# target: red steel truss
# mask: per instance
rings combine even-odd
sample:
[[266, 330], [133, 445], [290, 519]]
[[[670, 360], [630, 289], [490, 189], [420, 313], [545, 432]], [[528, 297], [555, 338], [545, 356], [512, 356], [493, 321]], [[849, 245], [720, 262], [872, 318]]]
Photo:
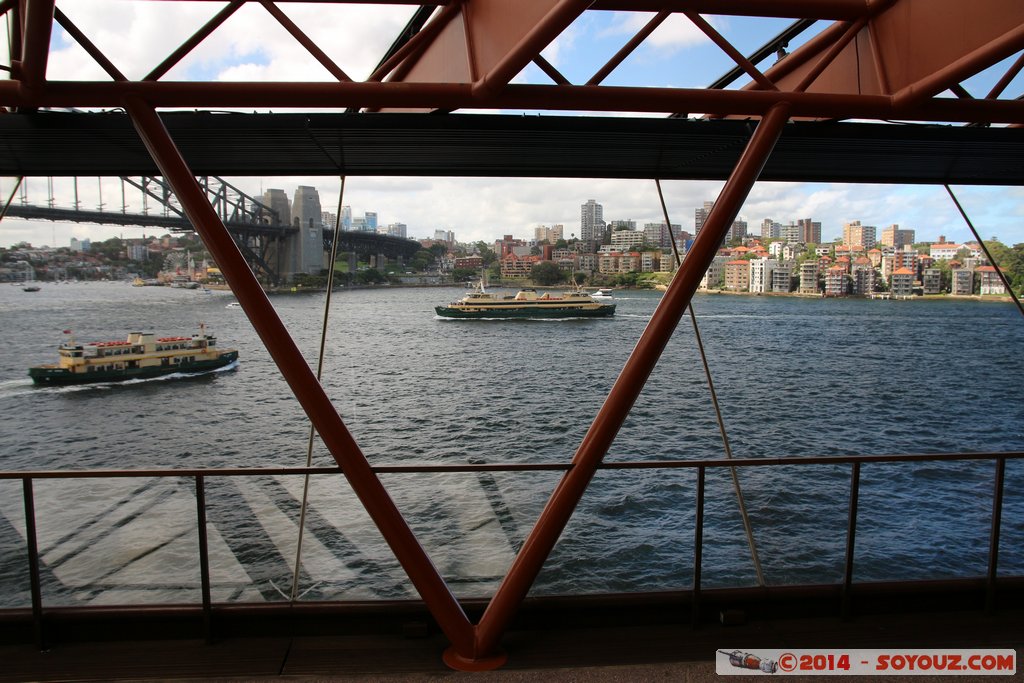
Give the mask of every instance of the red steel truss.
[[[1024, 4], [1018, 0], [661, 0], [459, 0], [427, 2], [400, 0], [374, 3], [435, 8], [428, 21], [387, 57], [365, 82], [353, 81], [287, 14], [288, 1], [236, 0], [221, 4], [210, 20], [140, 80], [131, 81], [52, 0], [0, 0], [0, 15], [7, 14], [12, 22], [10, 79], [0, 82], [0, 106], [12, 112], [51, 107], [122, 107], [207, 246], [287, 382], [452, 645], [444, 660], [457, 669], [490, 669], [504, 662], [499, 643], [629, 412], [784, 127], [789, 119], [902, 119], [1024, 126], [1024, 102], [1002, 97], [1005, 87], [1024, 66], [1021, 56], [985, 97], [971, 97], [961, 82], [1024, 50]], [[299, 351], [201, 189], [157, 113], [161, 108], [286, 107], [449, 112], [464, 108], [664, 112], [699, 112], [712, 117], [744, 116], [761, 119], [687, 259], [665, 295], [541, 515], [478, 624], [472, 623], [419, 543]], [[165, 81], [164, 76], [247, 2], [261, 6], [337, 81], [224, 83]], [[752, 82], [742, 90], [602, 86], [604, 79], [671, 14], [683, 14], [734, 60]], [[654, 17], [584, 84], [572, 84], [539, 54], [586, 11], [654, 12]], [[761, 70], [703, 19], [700, 13], [823, 20], [835, 22], [771, 68]], [[57, 81], [47, 78], [47, 60], [55, 21], [103, 68], [110, 81]], [[512, 80], [532, 61], [554, 81], [551, 85], [513, 84]]]

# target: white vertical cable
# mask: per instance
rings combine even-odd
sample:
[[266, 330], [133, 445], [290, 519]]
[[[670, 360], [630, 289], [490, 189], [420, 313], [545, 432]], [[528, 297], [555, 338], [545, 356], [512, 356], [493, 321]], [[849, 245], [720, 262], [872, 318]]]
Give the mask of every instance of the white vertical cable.
[[[691, 303], [688, 308], [697, 344], [703, 365], [718, 425], [727, 459], [732, 459], [732, 453], [723, 418], [702, 341], [694, 311]], [[740, 512], [759, 585], [764, 587], [766, 584], [754, 538], [752, 527], [741, 490], [738, 474], [736, 467], [730, 466], [731, 474]], [[681, 266], [681, 258], [676, 244], [659, 179], [655, 180], [664, 217], [670, 238], [677, 269]]]
[[[336, 260], [339, 240], [341, 214], [346, 178], [343, 174], [340, 178], [340, 189], [328, 273], [327, 288], [316, 374], [317, 382], [321, 379], [326, 340], [330, 306], [334, 277], [334, 265]], [[308, 499], [310, 476], [307, 472], [304, 476], [303, 494], [301, 502], [297, 544], [290, 598], [292, 602], [297, 601], [301, 553]], [[315, 430], [311, 423], [310, 427], [307, 447], [306, 468], [311, 467]]]

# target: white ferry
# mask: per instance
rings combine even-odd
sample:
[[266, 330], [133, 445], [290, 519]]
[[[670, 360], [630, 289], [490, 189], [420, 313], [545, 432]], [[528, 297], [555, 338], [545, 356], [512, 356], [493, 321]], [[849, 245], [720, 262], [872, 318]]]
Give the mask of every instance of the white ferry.
[[215, 336], [206, 334], [205, 326], [201, 325], [200, 332], [189, 337], [156, 337], [153, 333], [131, 332], [124, 341], [91, 342], [84, 344], [76, 343], [72, 337], [59, 346], [59, 363], [36, 366], [29, 369], [29, 375], [37, 385], [62, 385], [150, 378], [175, 373], [199, 373], [227, 366], [238, 359], [237, 349], [217, 349]]
[[615, 304], [602, 304], [586, 293], [579, 291], [565, 292], [558, 294], [544, 293], [539, 295], [535, 289], [523, 289], [513, 296], [499, 296], [486, 291], [481, 282], [474, 291], [469, 293], [461, 299], [446, 306], [438, 306], [434, 308], [438, 316], [450, 318], [477, 319], [608, 317], [614, 315]]

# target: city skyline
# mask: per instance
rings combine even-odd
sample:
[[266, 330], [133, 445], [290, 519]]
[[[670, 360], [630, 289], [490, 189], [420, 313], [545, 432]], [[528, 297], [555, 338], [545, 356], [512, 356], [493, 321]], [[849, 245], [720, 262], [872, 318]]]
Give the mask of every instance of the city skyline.
[[[591, 198], [602, 204], [604, 221], [633, 220], [639, 225], [664, 221], [653, 182], [633, 180], [390, 178], [349, 178], [347, 182], [344, 205], [378, 213], [378, 224], [405, 223], [410, 238], [430, 238], [437, 229], [452, 230], [460, 242], [492, 241], [507, 233], [528, 240], [540, 225], [564, 224], [565, 238], [580, 237], [580, 209]], [[824, 243], [842, 237], [844, 225], [858, 220], [881, 231], [894, 224], [915, 232], [921, 242], [945, 235], [948, 241], [964, 242], [974, 238], [943, 187], [921, 186], [903, 188], [910, 196], [895, 195], [883, 185], [758, 183], [738, 216], [748, 223], [748, 232], [757, 234], [764, 218], [784, 223], [810, 217], [822, 224], [821, 238]], [[996, 237], [1007, 245], [1024, 242], [1024, 188], [961, 186], [953, 189], [984, 240]], [[113, 237], [135, 238], [158, 232], [152, 228], [28, 221], [6, 217], [0, 224], [0, 247], [26, 241], [37, 246], [67, 246], [72, 238], [100, 241]], [[694, 210], [715, 198], [722, 183], [707, 181], [668, 181], [663, 184], [670, 216], [685, 231], [694, 233]], [[262, 197], [267, 188], [280, 188], [291, 198], [299, 185], [317, 187], [323, 212], [337, 212], [337, 181], [323, 178], [230, 178], [253, 196]], [[106, 210], [119, 210], [121, 196], [117, 177], [102, 180], [102, 186], [79, 188], [81, 204], [91, 206], [106, 197]], [[47, 203], [47, 179], [27, 179], [29, 204]], [[58, 204], [73, 205], [70, 192], [54, 190]], [[0, 182], [0, 191], [6, 199], [14, 185], [7, 177]], [[587, 182], [578, 196], [570, 194]]]

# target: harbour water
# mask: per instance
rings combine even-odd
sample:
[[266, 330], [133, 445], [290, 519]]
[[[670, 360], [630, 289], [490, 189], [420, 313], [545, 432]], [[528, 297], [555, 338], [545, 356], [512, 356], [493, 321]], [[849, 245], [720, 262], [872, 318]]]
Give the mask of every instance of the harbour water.
[[[309, 424], [247, 320], [230, 293], [126, 286], [120, 283], [46, 284], [36, 294], [1, 286], [0, 470], [50, 470], [300, 466], [305, 463]], [[742, 458], [1024, 450], [1024, 321], [1013, 305], [970, 301], [871, 301], [698, 295], [694, 303], [734, 454]], [[433, 307], [461, 296], [462, 289], [384, 289], [338, 292], [331, 310], [322, 382], [371, 463], [561, 463], [569, 460], [659, 300], [658, 292], [617, 292], [613, 319], [546, 321], [462, 321], [436, 318]], [[199, 584], [192, 479], [40, 480], [35, 483], [45, 604], [195, 602]], [[600, 471], [535, 586], [534, 594], [686, 589], [692, 582], [695, 473], [691, 470]], [[864, 465], [854, 580], [944, 578], [985, 574], [994, 464], [977, 462]], [[383, 475], [385, 484], [442, 573], [459, 596], [486, 597], [493, 591], [557, 481], [557, 472]], [[837, 582], [842, 573], [850, 469], [848, 465], [749, 468], [740, 475], [766, 578], [772, 584]], [[292, 578], [302, 478], [266, 477], [210, 479], [207, 483], [214, 600], [283, 600]], [[313, 478], [299, 586], [304, 600], [414, 597], [408, 581], [340, 475]], [[119, 339], [135, 329], [169, 335], [189, 334], [201, 323], [241, 355], [237, 368], [202, 376], [63, 388], [33, 387], [26, 374], [30, 365], [53, 361], [66, 328], [80, 341]], [[689, 322], [685, 318], [610, 451], [607, 461], [721, 458], [724, 450]], [[702, 583], [707, 586], [752, 585], [755, 577], [728, 471], [709, 471]], [[0, 481], [0, 608], [29, 605], [21, 481]], [[999, 563], [1001, 576], [1024, 575], [1024, 462], [1009, 462]], [[275, 295], [272, 302], [311, 364], [316, 361], [323, 310], [323, 295]], [[318, 441], [313, 465], [334, 463]]]

